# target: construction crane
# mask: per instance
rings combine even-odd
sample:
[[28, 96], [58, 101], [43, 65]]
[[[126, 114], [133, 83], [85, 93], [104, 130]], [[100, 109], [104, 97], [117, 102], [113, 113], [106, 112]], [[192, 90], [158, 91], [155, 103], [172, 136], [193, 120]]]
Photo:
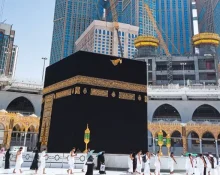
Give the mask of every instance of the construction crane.
[[159, 29], [158, 29], [156, 21], [152, 14], [151, 10], [147, 4], [145, 4], [145, 8], [149, 18], [152, 23], [153, 26], [157, 34], [160, 44], [164, 51], [167, 57], [167, 74], [168, 84], [171, 84], [173, 80], [172, 63], [172, 57], [163, 38], [163, 37]]
[[114, 27], [117, 33], [119, 47], [120, 49], [122, 59], [124, 56], [122, 47], [121, 40], [119, 34], [119, 27], [118, 18], [115, 5], [116, 0], [109, 0], [110, 4], [110, 6], [112, 14], [112, 18]]

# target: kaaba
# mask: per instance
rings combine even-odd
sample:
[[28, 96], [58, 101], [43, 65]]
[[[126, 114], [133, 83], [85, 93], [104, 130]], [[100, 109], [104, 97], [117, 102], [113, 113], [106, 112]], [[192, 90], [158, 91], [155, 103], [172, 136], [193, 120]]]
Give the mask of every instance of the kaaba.
[[107, 153], [119, 154], [129, 153], [130, 151], [147, 150], [147, 99], [146, 76], [146, 63], [129, 59], [94, 53], [80, 51], [46, 68], [45, 78], [43, 94], [39, 142], [42, 147], [47, 147], [48, 152], [55, 153], [65, 153], [70, 151], [73, 146], [83, 151], [85, 150], [84, 136], [87, 125], [90, 132], [90, 137], [88, 147], [97, 151], [104, 151]]

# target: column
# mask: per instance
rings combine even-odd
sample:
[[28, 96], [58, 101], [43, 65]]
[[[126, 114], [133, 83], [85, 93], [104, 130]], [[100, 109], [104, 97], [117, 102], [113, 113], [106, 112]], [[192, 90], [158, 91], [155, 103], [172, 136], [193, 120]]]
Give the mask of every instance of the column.
[[194, 61], [195, 71], [195, 80], [196, 82], [194, 83], [199, 83], [199, 72], [198, 61], [198, 57], [194, 57]]
[[16, 132], [16, 144], [17, 142], [18, 132], [17, 134]]
[[155, 153], [155, 138], [153, 136], [153, 153]]
[[183, 148], [183, 153], [186, 153], [188, 151], [188, 147], [187, 140], [185, 136], [182, 136]]
[[8, 133], [8, 131], [4, 130], [3, 143], [3, 145], [6, 145]]
[[12, 129], [8, 129], [8, 134], [6, 144], [6, 148], [10, 148], [11, 140]]
[[21, 145], [22, 137], [22, 132], [18, 132], [20, 133], [20, 141], [19, 145]]
[[30, 134], [29, 147], [31, 147], [32, 149], [33, 145], [33, 134]]
[[24, 148], [26, 144], [26, 142], [27, 132], [25, 132], [24, 143]]
[[200, 152], [202, 155], [202, 139], [200, 139]]
[[152, 59], [152, 84], [155, 85], [156, 85], [156, 63], [155, 59]]
[[217, 157], [219, 157], [218, 148], [218, 140], [217, 139], [215, 140], [216, 146], [216, 153]]

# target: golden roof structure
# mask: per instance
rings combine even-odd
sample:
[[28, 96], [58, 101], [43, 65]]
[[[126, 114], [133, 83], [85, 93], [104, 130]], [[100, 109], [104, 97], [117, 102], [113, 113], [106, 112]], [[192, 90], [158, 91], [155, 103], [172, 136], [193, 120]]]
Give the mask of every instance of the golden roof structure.
[[194, 35], [192, 38], [193, 45], [198, 46], [196, 45], [207, 44], [218, 46], [220, 43], [220, 36], [218, 34], [214, 33], [199, 33], [201, 34]]
[[4, 132], [3, 145], [9, 148], [11, 140], [11, 135], [14, 128], [17, 131], [25, 132], [26, 133], [30, 131], [34, 133], [38, 133], [39, 131], [40, 118], [33, 114], [29, 116], [23, 116], [22, 114], [18, 113], [12, 113], [8, 112], [5, 110], [0, 110], [0, 125], [4, 126], [3, 127]]
[[159, 41], [156, 37], [152, 36], [139, 36], [135, 39], [134, 43], [136, 48], [148, 46], [157, 47], [159, 46]]

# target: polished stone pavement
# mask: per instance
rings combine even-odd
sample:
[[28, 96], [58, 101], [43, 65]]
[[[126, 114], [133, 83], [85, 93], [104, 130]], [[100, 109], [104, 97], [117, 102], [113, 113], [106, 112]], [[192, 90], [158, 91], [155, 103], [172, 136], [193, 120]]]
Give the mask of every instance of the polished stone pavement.
[[[67, 169], [55, 168], [47, 168], [46, 171], [47, 175], [67, 175]], [[121, 171], [106, 171], [106, 174], [109, 175], [128, 175], [128, 173]], [[31, 175], [35, 174], [35, 172], [26, 168], [24, 168], [22, 169], [23, 173], [21, 174], [27, 175]], [[13, 175], [13, 169], [8, 170], [0, 169], [0, 175], [3, 174]], [[74, 171], [74, 174], [79, 175], [83, 175], [86, 173], [80, 172], [82, 171], [78, 169]], [[94, 173], [94, 175], [99, 175], [98, 171], [95, 170]], [[170, 173], [164, 173], [162, 171], [160, 175], [167, 175]], [[182, 175], [185, 173], [175, 173], [175, 175]], [[39, 170], [38, 174], [42, 174], [42, 171]], [[154, 175], [154, 173], [151, 174]], [[19, 174], [21, 173], [16, 173]]]

